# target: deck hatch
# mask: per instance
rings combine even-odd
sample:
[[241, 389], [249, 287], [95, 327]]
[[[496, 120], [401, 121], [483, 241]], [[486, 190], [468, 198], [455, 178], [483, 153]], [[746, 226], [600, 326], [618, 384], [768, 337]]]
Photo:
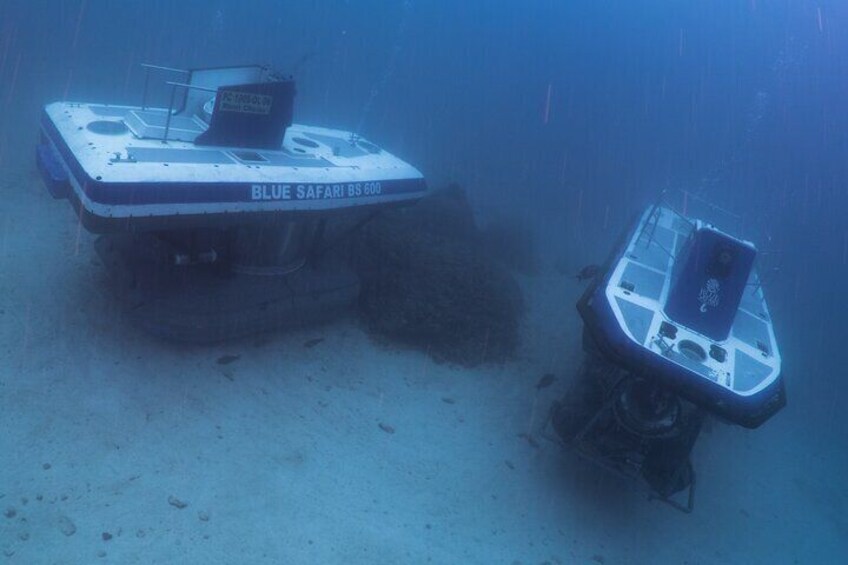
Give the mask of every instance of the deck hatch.
[[653, 300], [659, 301], [664, 282], [664, 276], [656, 272], [631, 261], [627, 265], [621, 278], [633, 284], [632, 292]]
[[653, 311], [621, 298], [616, 298], [617, 302], [625, 321], [627, 328], [639, 344], [645, 344], [647, 335], [654, 315]]

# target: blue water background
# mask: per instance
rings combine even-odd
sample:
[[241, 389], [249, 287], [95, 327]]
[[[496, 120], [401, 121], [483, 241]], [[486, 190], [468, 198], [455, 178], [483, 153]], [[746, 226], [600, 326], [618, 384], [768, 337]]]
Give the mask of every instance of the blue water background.
[[186, 68], [260, 62], [297, 74], [296, 121], [357, 131], [419, 167], [436, 187], [455, 180], [468, 189], [481, 222], [507, 216], [530, 229], [546, 262], [564, 260], [574, 268], [601, 260], [629, 218], [663, 189], [690, 191], [736, 214], [732, 221], [762, 248], [761, 265], [785, 360], [790, 408], [811, 432], [825, 434], [836, 446], [847, 439], [843, 404], [848, 388], [845, 354], [848, 331], [848, 5], [838, 0], [640, 1], [557, 0], [503, 1], [212, 1], [0, 0], [0, 167], [32, 158], [40, 106], [56, 99], [98, 100], [138, 104], [144, 79], [140, 62]]

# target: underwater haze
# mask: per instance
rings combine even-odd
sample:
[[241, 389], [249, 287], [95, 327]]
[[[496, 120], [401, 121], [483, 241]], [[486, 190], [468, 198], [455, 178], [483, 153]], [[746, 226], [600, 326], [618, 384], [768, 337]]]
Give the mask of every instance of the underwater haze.
[[[0, 508], [0, 548], [7, 563], [840, 563], [848, 553], [848, 374], [844, 358], [848, 327], [848, 3], [841, 0], [458, 0], [145, 0], [0, 0], [0, 357]], [[91, 242], [65, 204], [50, 199], [34, 168], [43, 105], [59, 100], [138, 105], [146, 82], [142, 62], [182, 69], [264, 63], [297, 79], [294, 122], [354, 131], [417, 167], [434, 190], [455, 183], [464, 188], [478, 224], [508, 223], [533, 242], [539, 269], [517, 275], [528, 305], [515, 361], [466, 369], [434, 362], [424, 353], [371, 340], [355, 321], [271, 336], [271, 344], [181, 348], [149, 338], [122, 323], [104, 293]], [[579, 365], [581, 322], [574, 305], [583, 289], [573, 277], [585, 265], [601, 263], [637, 214], [666, 191], [707, 218], [757, 244], [763, 283], [782, 353], [788, 404], [757, 431], [719, 424], [703, 436], [692, 455], [700, 476], [696, 507], [688, 516], [655, 502], [552, 443], [529, 438]], [[551, 388], [536, 388], [545, 374], [557, 375]], [[167, 89], [150, 91], [165, 106]]]

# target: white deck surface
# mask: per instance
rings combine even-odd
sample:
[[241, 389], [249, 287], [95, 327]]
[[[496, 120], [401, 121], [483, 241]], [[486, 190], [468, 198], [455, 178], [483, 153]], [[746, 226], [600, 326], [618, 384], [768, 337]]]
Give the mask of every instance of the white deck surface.
[[[631, 235], [622, 258], [615, 267], [605, 293], [607, 299], [620, 325], [632, 341], [657, 355], [664, 355], [692, 373], [692, 378], [706, 379], [740, 396], [752, 395], [772, 384], [780, 376], [781, 358], [767, 304], [755, 270], [750, 275], [749, 284], [744, 291], [732, 330], [727, 340], [717, 342], [671, 320], [663, 311], [670, 289], [674, 259], [691, 233], [691, 227], [669, 208], [659, 208], [658, 220], [650, 220], [651, 210], [646, 210], [640, 221], [640, 227]], [[706, 354], [703, 362], [692, 360], [679, 350], [680, 343], [695, 343]], [[671, 322], [677, 327], [677, 334], [674, 340], [662, 337], [659, 332], [662, 322]], [[721, 361], [708, 355], [713, 344], [721, 346], [726, 352], [726, 359]], [[758, 349], [758, 341], [768, 352]]]

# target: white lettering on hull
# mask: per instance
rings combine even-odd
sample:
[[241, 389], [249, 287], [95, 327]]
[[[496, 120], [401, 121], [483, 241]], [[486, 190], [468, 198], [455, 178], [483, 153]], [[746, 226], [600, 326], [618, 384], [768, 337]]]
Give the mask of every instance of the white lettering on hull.
[[286, 184], [254, 184], [250, 186], [251, 200], [257, 201], [336, 199], [366, 197], [382, 194], [382, 187], [380, 182], [366, 182], [364, 183], [332, 184], [300, 184], [296, 185]]

